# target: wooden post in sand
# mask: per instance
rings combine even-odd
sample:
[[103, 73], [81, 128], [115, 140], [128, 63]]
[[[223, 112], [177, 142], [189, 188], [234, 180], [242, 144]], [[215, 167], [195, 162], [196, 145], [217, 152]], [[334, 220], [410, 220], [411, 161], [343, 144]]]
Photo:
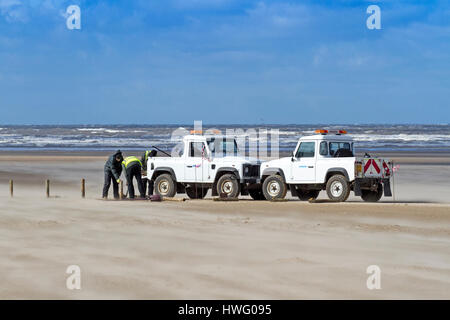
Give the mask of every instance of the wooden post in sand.
[[120, 184], [120, 192], [119, 190], [120, 194], [119, 193], [120, 197], [121, 201], [124, 197], [123, 190], [123, 182], [121, 179]]
[[10, 196], [13, 197], [13, 180], [10, 180], [9, 182]]
[[81, 179], [81, 197], [84, 198], [85, 198], [85, 179], [83, 179], [85, 178]]
[[50, 196], [50, 180], [47, 179], [45, 183], [46, 187], [46, 197], [49, 198]]

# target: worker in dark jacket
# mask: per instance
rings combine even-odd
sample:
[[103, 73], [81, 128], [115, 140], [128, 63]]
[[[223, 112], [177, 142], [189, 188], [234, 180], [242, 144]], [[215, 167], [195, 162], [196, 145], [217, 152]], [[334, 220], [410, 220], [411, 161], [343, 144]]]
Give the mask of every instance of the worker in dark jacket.
[[120, 177], [122, 170], [122, 165], [123, 157], [121, 151], [117, 150], [114, 154], [109, 157], [105, 164], [104, 169], [104, 177], [103, 198], [105, 199], [107, 198], [110, 185], [112, 180], [113, 186], [114, 199], [119, 199], [119, 187]]
[[147, 163], [149, 158], [156, 156], [157, 152], [156, 150], [148, 150], [142, 155], [141, 159], [142, 167], [142, 174], [143, 178], [142, 178], [144, 190], [144, 194], [146, 193], [147, 189], [147, 183], [148, 185], [148, 194], [149, 196], [153, 195], [154, 185], [154, 181], [150, 179], [152, 178], [147, 176]]
[[145, 194], [143, 184], [141, 177], [142, 171], [142, 166], [141, 162], [138, 158], [134, 156], [130, 156], [125, 158], [122, 163], [123, 168], [125, 172], [128, 186], [128, 194], [130, 199], [133, 199], [135, 196], [135, 192], [133, 184], [133, 177], [136, 178], [137, 183], [141, 198], [145, 198]]

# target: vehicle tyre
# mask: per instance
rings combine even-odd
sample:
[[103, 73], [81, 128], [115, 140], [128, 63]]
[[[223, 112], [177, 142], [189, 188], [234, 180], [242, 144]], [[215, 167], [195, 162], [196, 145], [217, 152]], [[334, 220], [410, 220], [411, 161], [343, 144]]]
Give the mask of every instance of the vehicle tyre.
[[310, 199], [316, 199], [318, 196], [320, 192], [320, 190], [305, 190], [297, 189], [297, 193], [300, 200], [303, 201], [307, 201]]
[[382, 184], [380, 184], [378, 185], [378, 189], [377, 191], [365, 190], [361, 190], [361, 197], [364, 201], [369, 202], [376, 202], [380, 200], [383, 194], [383, 189]]
[[285, 183], [283, 178], [279, 175], [271, 175], [264, 180], [263, 187], [262, 191], [263, 191], [264, 196], [267, 200], [280, 199], [284, 199], [286, 195], [287, 191], [287, 187]]
[[237, 198], [240, 192], [240, 187], [239, 182], [234, 174], [223, 174], [219, 179], [217, 183], [217, 194], [222, 195], [220, 194], [225, 194], [229, 198]]
[[338, 175], [333, 175], [327, 182], [326, 189], [329, 199], [335, 202], [344, 202], [348, 198], [350, 191], [350, 187], [347, 181], [344, 176], [337, 174]]
[[174, 197], [176, 193], [176, 186], [174, 181], [171, 175], [169, 174], [162, 174], [157, 177], [154, 184], [154, 193], [163, 197]]
[[[347, 201], [348, 197], [349, 199], [350, 193], [351, 192], [349, 192], [343, 201], [343, 202]], [[351, 191], [351, 190], [350, 189], [350, 191]]]
[[206, 195], [208, 191], [208, 188], [202, 188], [195, 185], [193, 185], [191, 186], [186, 188], [186, 193], [190, 199], [203, 199]]
[[265, 197], [262, 190], [260, 189], [255, 189], [253, 190], [249, 190], [249, 195], [253, 198], [251, 199], [258, 200], [265, 200]]

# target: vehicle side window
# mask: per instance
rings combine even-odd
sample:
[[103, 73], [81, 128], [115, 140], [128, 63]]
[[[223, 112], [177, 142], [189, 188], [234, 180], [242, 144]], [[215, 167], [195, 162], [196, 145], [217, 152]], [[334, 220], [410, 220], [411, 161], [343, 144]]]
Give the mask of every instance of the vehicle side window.
[[330, 142], [329, 145], [330, 155], [333, 156], [338, 149], [346, 149], [351, 151], [352, 150], [350, 144], [351, 143], [345, 142]]
[[320, 148], [319, 153], [320, 155], [324, 156], [328, 155], [328, 143], [324, 141], [323, 140], [320, 144]]
[[220, 139], [212, 138], [209, 140], [207, 140], [207, 144], [209, 149], [209, 153], [210, 151], [212, 155], [218, 156], [235, 155], [239, 154], [238, 153], [238, 147], [236, 142], [235, 139]]
[[301, 142], [296, 154], [296, 158], [314, 157], [315, 153], [315, 142]]
[[190, 144], [189, 157], [202, 157], [205, 149], [204, 148], [204, 143], [202, 142], [191, 142]]

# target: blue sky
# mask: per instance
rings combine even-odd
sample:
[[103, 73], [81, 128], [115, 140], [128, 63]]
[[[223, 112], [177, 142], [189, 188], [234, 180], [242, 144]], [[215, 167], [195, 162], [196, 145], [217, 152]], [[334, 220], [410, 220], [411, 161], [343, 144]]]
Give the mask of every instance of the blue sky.
[[[412, 1], [356, 1], [350, 0], [262, 1], [240, 0], [119, 0], [115, 1], [39, 0], [0, 0], [0, 124], [166, 124], [191, 123], [197, 119], [209, 124], [223, 123], [246, 124], [292, 123], [450, 123], [450, 0]], [[67, 30], [65, 10], [72, 3], [81, 7], [81, 30]], [[366, 7], [375, 3], [381, 7], [381, 30], [369, 30], [366, 26]]]

